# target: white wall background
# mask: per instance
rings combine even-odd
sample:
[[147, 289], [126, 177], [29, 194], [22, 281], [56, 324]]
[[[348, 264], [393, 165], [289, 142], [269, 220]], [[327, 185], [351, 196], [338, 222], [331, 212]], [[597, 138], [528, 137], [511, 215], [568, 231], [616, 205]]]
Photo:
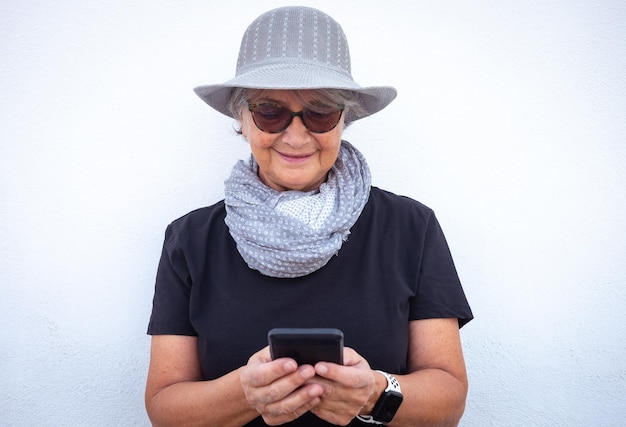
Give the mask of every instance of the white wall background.
[[[462, 426], [622, 426], [626, 415], [626, 4], [622, 1], [539, 0], [521, 1], [352, 1], [320, 0], [301, 2], [315, 5], [341, 21], [350, 41], [355, 79], [363, 85], [389, 84], [399, 88], [399, 97], [386, 111], [354, 125], [345, 136], [368, 156], [376, 185], [416, 198], [435, 209], [443, 225], [477, 319], [461, 331], [472, 385]], [[246, 26], [261, 12], [292, 1], [59, 0], [5, 0], [0, 4], [0, 409], [2, 426], [148, 426], [142, 399], [150, 343], [145, 331], [151, 308], [152, 288], [165, 225], [188, 211], [222, 198], [222, 183], [236, 159], [246, 156], [247, 148], [232, 132], [232, 122], [204, 105], [190, 90], [195, 85], [226, 81], [233, 73], [240, 38]]]

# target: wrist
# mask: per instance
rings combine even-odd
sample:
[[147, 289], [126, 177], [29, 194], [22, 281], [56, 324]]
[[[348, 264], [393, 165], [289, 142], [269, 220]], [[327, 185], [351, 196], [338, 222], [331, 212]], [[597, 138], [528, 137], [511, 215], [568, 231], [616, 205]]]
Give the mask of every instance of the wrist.
[[367, 402], [360, 411], [359, 415], [370, 415], [372, 412], [375, 405], [383, 393], [387, 386], [387, 379], [381, 372], [373, 370], [373, 373], [375, 377], [375, 386], [372, 392], [369, 397]]
[[[384, 377], [386, 384], [385, 388], [379, 396], [373, 407], [369, 410], [369, 404], [371, 400], [368, 400], [368, 414], [361, 414], [357, 416], [357, 419], [364, 423], [381, 425], [392, 421], [402, 402], [403, 398], [400, 385], [397, 379], [393, 376], [381, 371], [377, 371]], [[376, 392], [371, 395], [375, 396]]]

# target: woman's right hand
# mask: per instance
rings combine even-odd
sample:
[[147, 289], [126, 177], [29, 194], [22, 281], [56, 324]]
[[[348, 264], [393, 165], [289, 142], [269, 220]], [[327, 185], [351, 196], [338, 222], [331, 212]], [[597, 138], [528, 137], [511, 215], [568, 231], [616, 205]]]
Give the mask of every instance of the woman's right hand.
[[278, 425], [286, 423], [298, 418], [320, 403], [323, 390], [319, 384], [304, 384], [315, 376], [315, 369], [310, 365], [298, 366], [293, 359], [282, 358], [272, 361], [270, 356], [269, 347], [265, 347], [250, 358], [247, 364], [240, 373], [240, 379], [246, 398], [250, 405], [256, 409], [268, 425]]

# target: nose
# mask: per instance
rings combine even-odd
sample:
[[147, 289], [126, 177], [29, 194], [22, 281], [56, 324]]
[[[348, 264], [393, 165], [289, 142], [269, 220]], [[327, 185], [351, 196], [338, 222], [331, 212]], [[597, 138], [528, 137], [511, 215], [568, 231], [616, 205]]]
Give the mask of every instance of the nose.
[[294, 116], [291, 122], [282, 134], [283, 140], [284, 142], [293, 147], [296, 148], [303, 146], [310, 142], [311, 138], [311, 133], [304, 125], [301, 114], [294, 115]]

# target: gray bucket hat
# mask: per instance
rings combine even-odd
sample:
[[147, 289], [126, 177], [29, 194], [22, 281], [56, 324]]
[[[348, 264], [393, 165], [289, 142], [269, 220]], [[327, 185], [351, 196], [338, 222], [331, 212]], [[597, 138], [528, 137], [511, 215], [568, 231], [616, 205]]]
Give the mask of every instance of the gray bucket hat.
[[347, 114], [346, 121], [350, 122], [373, 114], [385, 108], [397, 95], [396, 90], [391, 86], [361, 87], [352, 79], [349, 49], [346, 37], [340, 25], [328, 15], [316, 9], [305, 7], [282, 7], [267, 12], [258, 17], [246, 30], [241, 43], [235, 77], [222, 84], [199, 86], [194, 89], [195, 93], [210, 106], [229, 117], [233, 117], [229, 109], [229, 102], [233, 88], [278, 89], [292, 90], [305, 89], [336, 89], [349, 90], [358, 94], [359, 102], [362, 108], [361, 112], [352, 111]]

